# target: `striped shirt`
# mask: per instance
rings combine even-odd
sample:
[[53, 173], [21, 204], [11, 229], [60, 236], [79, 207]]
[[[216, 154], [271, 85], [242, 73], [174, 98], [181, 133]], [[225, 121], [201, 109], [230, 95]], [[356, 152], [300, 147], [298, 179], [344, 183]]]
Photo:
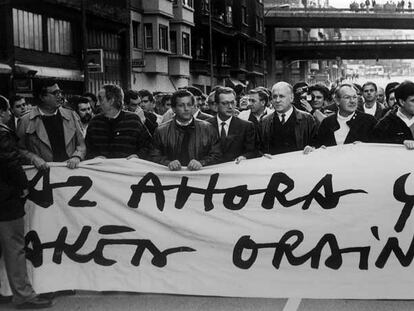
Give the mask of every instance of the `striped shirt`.
[[103, 156], [107, 158], [123, 158], [135, 154], [142, 158], [147, 158], [149, 151], [152, 147], [152, 137], [137, 115], [133, 113], [125, 111], [121, 111], [119, 115], [114, 119], [110, 119], [101, 114], [97, 115], [91, 120], [87, 129], [86, 137], [87, 157], [89, 159], [99, 156]]

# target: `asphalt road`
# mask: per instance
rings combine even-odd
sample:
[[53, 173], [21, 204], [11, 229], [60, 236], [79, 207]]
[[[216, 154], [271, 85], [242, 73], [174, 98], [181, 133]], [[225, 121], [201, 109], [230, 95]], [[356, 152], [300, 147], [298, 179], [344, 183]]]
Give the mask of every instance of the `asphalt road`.
[[[114, 293], [106, 294], [90, 292], [79, 292], [74, 296], [64, 296], [56, 298], [54, 306], [47, 310], [57, 310], [61, 311], [84, 310], [111, 311], [115, 310], [154, 311], [218, 311], [222, 310], [229, 311], [300, 311], [345, 311], [352, 310], [381, 311], [414, 310], [414, 301], [388, 300], [347, 300], [285, 299], [241, 298], [208, 297], [198, 296], [186, 296], [153, 294], [123, 293]], [[15, 310], [11, 304], [0, 304], [0, 310]]]

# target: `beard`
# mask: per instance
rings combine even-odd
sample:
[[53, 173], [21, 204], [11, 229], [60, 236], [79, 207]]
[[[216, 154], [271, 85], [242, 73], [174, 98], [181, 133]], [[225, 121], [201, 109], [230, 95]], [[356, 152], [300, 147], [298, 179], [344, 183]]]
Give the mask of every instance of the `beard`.
[[85, 124], [88, 123], [89, 123], [90, 119], [91, 121], [92, 115], [88, 113], [86, 114], [80, 118], [81, 122]]

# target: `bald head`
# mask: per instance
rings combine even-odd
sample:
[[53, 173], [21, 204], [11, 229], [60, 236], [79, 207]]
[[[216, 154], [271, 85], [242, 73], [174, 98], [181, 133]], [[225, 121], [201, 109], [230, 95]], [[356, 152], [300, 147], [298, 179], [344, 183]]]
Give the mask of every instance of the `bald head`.
[[283, 81], [277, 83], [273, 85], [271, 92], [272, 92], [272, 104], [274, 107], [276, 112], [280, 113], [284, 113], [289, 110], [292, 106], [293, 98], [294, 100], [293, 87], [288, 83]]
[[283, 81], [275, 83], [272, 87], [272, 93], [274, 89], [287, 88], [292, 94], [293, 96], [293, 89], [292, 85], [286, 82]]

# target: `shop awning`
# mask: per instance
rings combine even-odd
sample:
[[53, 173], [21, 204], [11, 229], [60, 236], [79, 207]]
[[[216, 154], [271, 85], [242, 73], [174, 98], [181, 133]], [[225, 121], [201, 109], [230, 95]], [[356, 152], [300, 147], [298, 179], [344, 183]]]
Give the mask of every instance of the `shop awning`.
[[30, 74], [36, 77], [52, 77], [63, 80], [83, 81], [84, 79], [83, 73], [79, 70], [50, 67], [40, 66], [25, 64], [19, 63], [15, 65], [15, 69], [17, 73]]
[[0, 74], [7, 74], [11, 73], [12, 68], [8, 65], [3, 63], [0, 63]]

